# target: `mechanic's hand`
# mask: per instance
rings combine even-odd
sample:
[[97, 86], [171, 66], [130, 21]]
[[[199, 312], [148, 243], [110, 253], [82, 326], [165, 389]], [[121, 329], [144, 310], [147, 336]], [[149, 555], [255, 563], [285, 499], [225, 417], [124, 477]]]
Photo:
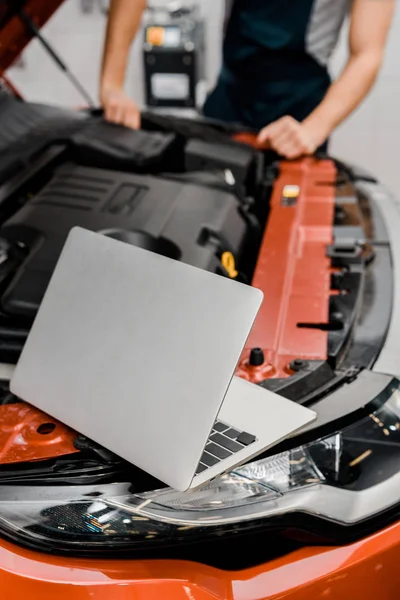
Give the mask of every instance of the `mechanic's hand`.
[[109, 88], [101, 91], [101, 101], [104, 111], [105, 118], [110, 122], [123, 125], [135, 129], [140, 129], [140, 110], [136, 103], [130, 98], [125, 93], [122, 89], [114, 88]]
[[263, 128], [258, 135], [257, 142], [259, 146], [274, 150], [280, 155], [288, 159], [295, 159], [307, 155], [313, 154], [322, 141], [316, 140], [313, 134], [304, 123], [300, 123], [290, 116], [285, 116]]

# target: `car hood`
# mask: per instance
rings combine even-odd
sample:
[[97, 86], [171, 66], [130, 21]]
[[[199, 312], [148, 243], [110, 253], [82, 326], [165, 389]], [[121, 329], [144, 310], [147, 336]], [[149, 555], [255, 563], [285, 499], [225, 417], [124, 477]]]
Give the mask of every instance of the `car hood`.
[[16, 61], [26, 46], [31, 40], [34, 34], [27, 26], [21, 18], [21, 12], [26, 14], [32, 21], [36, 28], [40, 29], [48, 20], [64, 1], [62, 0], [0, 0], [0, 77]]

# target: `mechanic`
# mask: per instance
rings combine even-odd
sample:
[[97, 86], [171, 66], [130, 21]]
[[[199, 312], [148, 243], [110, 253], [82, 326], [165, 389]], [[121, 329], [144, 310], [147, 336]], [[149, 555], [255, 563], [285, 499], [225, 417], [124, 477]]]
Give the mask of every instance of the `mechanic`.
[[[223, 65], [215, 88], [207, 99], [204, 108], [205, 116], [225, 121], [239, 123], [258, 132], [258, 142], [272, 149], [282, 156], [293, 159], [325, 148], [331, 132], [350, 115], [369, 92], [378, 74], [395, 6], [395, 0], [227, 0], [227, 13], [223, 51]], [[100, 87], [100, 97], [107, 120], [135, 128], [140, 127], [140, 113], [137, 104], [125, 94], [123, 87], [130, 46], [140, 25], [142, 14], [146, 6], [146, 0], [111, 0], [103, 58]], [[346, 15], [350, 15], [349, 44], [349, 59], [339, 78], [332, 84], [326, 67], [330, 56], [336, 45]]]

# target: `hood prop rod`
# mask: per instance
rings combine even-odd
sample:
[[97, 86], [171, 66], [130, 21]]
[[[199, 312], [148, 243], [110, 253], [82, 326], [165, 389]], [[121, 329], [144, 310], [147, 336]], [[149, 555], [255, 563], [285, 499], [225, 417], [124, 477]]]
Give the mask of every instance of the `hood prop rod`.
[[83, 97], [88, 104], [90, 108], [95, 108], [95, 105], [90, 95], [63, 61], [54, 49], [42, 35], [39, 29], [25, 11], [19, 9], [18, 15], [22, 21], [30, 31], [38, 40], [49, 55], [59, 68], [63, 71], [79, 94]]

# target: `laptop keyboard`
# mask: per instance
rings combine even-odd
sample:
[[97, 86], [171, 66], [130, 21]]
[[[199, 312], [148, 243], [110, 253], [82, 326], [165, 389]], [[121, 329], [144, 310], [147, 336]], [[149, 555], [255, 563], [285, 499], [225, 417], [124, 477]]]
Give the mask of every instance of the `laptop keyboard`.
[[246, 432], [237, 430], [227, 424], [217, 420], [214, 425], [204, 451], [196, 471], [196, 475], [204, 472], [207, 468], [211, 467], [253, 443], [257, 440], [255, 435]]

